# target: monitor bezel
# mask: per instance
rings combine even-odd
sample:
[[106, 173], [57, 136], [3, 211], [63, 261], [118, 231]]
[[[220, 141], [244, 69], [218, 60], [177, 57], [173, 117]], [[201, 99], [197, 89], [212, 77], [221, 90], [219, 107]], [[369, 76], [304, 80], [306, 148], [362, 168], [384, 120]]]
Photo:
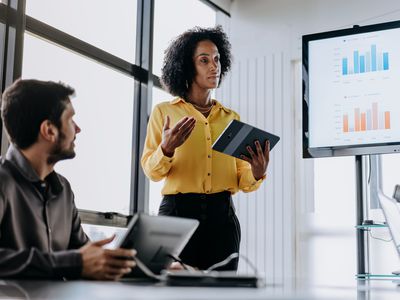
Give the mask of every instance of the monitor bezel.
[[380, 154], [395, 153], [400, 152], [400, 139], [398, 142], [369, 144], [363, 145], [353, 145], [326, 147], [309, 147], [309, 125], [308, 118], [309, 114], [308, 107], [309, 100], [308, 61], [308, 46], [311, 41], [337, 37], [355, 34], [359, 34], [371, 32], [388, 30], [398, 28], [400, 28], [400, 21], [391, 22], [362, 26], [355, 25], [351, 28], [331, 31], [311, 34], [302, 36], [302, 107], [303, 125], [302, 130], [303, 152], [303, 158], [333, 157], [340, 156], [352, 156], [359, 155]]

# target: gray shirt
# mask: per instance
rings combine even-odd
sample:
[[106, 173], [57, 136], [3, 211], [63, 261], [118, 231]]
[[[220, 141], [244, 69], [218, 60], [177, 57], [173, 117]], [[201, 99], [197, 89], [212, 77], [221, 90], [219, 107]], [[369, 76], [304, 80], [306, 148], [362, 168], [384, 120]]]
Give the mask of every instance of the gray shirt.
[[6, 155], [0, 159], [0, 277], [14, 277], [75, 278], [79, 277], [82, 271], [82, 259], [80, 253], [76, 250], [88, 242], [88, 238], [83, 231], [74, 201], [74, 196], [69, 183], [65, 178], [53, 171], [42, 182], [28, 161], [15, 146], [10, 146]]

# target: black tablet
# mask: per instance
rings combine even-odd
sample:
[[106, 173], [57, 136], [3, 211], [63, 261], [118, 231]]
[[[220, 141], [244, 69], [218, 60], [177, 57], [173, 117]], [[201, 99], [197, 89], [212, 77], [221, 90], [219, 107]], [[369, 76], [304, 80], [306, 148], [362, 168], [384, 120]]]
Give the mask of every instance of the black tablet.
[[266, 140], [270, 140], [270, 149], [271, 151], [280, 139], [280, 137], [245, 123], [236, 120], [232, 120], [225, 129], [220, 135], [217, 139], [212, 146], [212, 149], [226, 154], [232, 156], [239, 158], [242, 154], [248, 157], [251, 157], [246, 148], [247, 146], [251, 146], [251, 147], [256, 154], [256, 148], [254, 142], [258, 140], [264, 150]]
[[[173, 260], [172, 256], [178, 256], [185, 246], [195, 231], [198, 226], [199, 221], [192, 219], [164, 216], [150, 216], [142, 213], [138, 213], [133, 216], [125, 232], [117, 235], [113, 242], [112, 248], [116, 248], [135, 249], [140, 263], [145, 265], [149, 270], [155, 274], [160, 274], [161, 271], [169, 266]], [[136, 277], [143, 277], [145, 274], [138, 263], [138, 267], [133, 269], [131, 276]]]

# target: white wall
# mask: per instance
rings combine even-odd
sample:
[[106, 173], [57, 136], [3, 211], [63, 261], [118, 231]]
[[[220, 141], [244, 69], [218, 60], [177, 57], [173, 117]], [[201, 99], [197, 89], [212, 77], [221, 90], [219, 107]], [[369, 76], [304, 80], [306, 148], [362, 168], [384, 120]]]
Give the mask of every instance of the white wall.
[[384, 0], [380, 1], [368, 0], [234, 0], [231, 9], [232, 21], [231, 28], [233, 49], [236, 57], [262, 55], [283, 50], [290, 51], [291, 58], [301, 58], [301, 36], [305, 34], [347, 28], [355, 24], [362, 25], [398, 20], [400, 16], [400, 2], [396, 0]]
[[[217, 92], [217, 98], [240, 113], [243, 120], [271, 131], [281, 136], [282, 140], [271, 154], [271, 161], [266, 182], [257, 192], [249, 194], [240, 193], [234, 197], [242, 227], [242, 253], [249, 257], [265, 275], [268, 283], [288, 283], [299, 272], [295, 257], [301, 257], [297, 250], [298, 234], [307, 212], [313, 209], [312, 201], [313, 185], [313, 169], [311, 160], [305, 162], [301, 159], [299, 134], [301, 133], [301, 115], [299, 102], [301, 98], [299, 84], [298, 67], [298, 62], [301, 58], [301, 35], [350, 27], [355, 24], [364, 25], [400, 19], [400, 1], [392, 0], [375, 1], [371, 0], [263, 0], [234, 0], [230, 6], [231, 19], [222, 18], [218, 19], [230, 36], [234, 57], [234, 65], [231, 73]], [[242, 261], [239, 269], [250, 271]]]

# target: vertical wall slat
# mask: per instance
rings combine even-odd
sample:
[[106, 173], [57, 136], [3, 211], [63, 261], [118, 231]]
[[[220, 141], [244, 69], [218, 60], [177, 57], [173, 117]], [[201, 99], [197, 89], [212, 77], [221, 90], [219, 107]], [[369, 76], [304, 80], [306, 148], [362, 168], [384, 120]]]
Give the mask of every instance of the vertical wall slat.
[[[268, 169], [268, 174], [265, 185], [267, 202], [265, 214], [267, 219], [266, 228], [266, 246], [265, 250], [266, 260], [266, 267], [264, 271], [266, 276], [267, 282], [274, 283], [274, 260], [275, 262], [274, 253], [274, 214], [275, 216], [274, 207], [275, 196], [274, 181], [274, 174], [275, 164], [272, 154]], [[273, 82], [274, 74], [274, 60], [272, 55], [265, 56], [265, 72], [266, 76], [264, 79], [266, 86], [266, 113], [267, 117], [266, 124], [266, 130], [274, 132], [274, 81]]]
[[[256, 263], [257, 249], [256, 247], [257, 241], [256, 213], [257, 193], [258, 192], [246, 193], [247, 210], [248, 226], [248, 255], [252, 262]], [[256, 88], [256, 60], [253, 58], [248, 59], [248, 79], [247, 88], [248, 92], [247, 107], [247, 122], [256, 126], [257, 117]], [[249, 268], [248, 271], [252, 271]]]

